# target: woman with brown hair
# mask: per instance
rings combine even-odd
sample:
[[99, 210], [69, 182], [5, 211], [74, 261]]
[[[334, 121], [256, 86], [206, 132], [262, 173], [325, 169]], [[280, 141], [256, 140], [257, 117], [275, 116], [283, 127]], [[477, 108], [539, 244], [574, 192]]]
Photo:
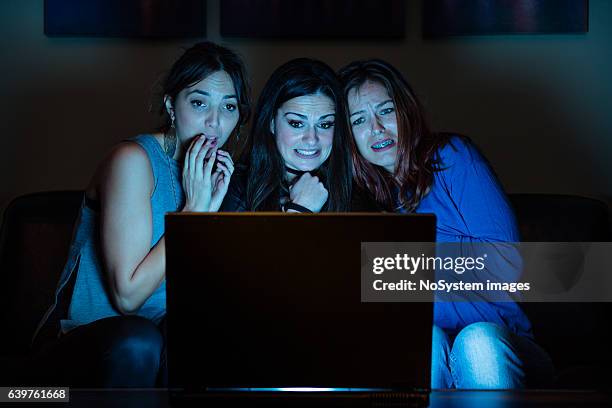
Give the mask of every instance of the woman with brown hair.
[[[505, 194], [489, 164], [470, 140], [462, 136], [432, 132], [428, 126], [422, 106], [413, 90], [398, 70], [382, 60], [355, 61], [339, 71], [348, 103], [352, 136], [350, 144], [355, 182], [381, 210], [406, 213], [434, 213], [437, 218], [436, 242], [476, 244], [518, 242], [519, 238], [516, 222]], [[546, 352], [535, 343], [530, 323], [518, 304], [509, 300], [501, 302], [482, 301], [436, 302], [434, 309], [434, 322], [432, 352], [432, 388], [514, 388], [546, 385], [552, 378], [552, 364]], [[517, 270], [507, 268], [491, 272], [497, 273]], [[510, 281], [518, 276], [507, 276]]]
[[81, 387], [148, 387], [166, 384], [163, 357], [166, 313], [164, 216], [167, 212], [186, 211], [217, 211], [227, 191], [233, 171], [232, 156], [221, 148], [248, 119], [250, 110], [249, 88], [243, 61], [231, 50], [209, 42], [202, 42], [191, 47], [174, 63], [163, 84], [161, 109], [166, 121], [160, 132], [143, 134], [118, 144], [101, 163], [86, 189], [66, 264], [57, 287], [55, 301], [39, 325], [34, 344], [38, 352], [35, 359], [38, 384], [50, 382]]

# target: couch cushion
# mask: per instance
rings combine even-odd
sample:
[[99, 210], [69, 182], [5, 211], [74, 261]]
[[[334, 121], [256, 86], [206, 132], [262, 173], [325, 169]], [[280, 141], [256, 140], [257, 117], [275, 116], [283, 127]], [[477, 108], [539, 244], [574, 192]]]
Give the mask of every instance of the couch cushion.
[[11, 202], [5, 211], [0, 242], [0, 269], [3, 281], [9, 289], [3, 298], [0, 319], [0, 325], [11, 329], [5, 331], [8, 335], [0, 336], [0, 344], [3, 350], [10, 350], [12, 355], [27, 352], [34, 331], [39, 321], [53, 300], [54, 291], [67, 256], [74, 223], [76, 219], [83, 194], [79, 191], [61, 191], [29, 194], [18, 198]]
[[510, 194], [509, 198], [515, 210], [519, 225], [522, 241], [527, 242], [601, 242], [610, 241], [610, 231], [609, 208], [603, 201], [585, 197], [566, 195], [544, 194]]

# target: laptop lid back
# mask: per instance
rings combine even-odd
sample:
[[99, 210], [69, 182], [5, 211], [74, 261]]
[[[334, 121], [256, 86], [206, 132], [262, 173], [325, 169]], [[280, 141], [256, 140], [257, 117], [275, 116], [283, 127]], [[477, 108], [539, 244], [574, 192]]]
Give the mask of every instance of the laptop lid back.
[[355, 214], [292, 215], [275, 213], [245, 213], [179, 214], [166, 215], [167, 294], [169, 379], [171, 388], [195, 391], [240, 389], [317, 388], [420, 390], [430, 388], [431, 335], [433, 318], [433, 303], [362, 303], [360, 278], [361, 242], [430, 242], [435, 240], [435, 218], [429, 215]]

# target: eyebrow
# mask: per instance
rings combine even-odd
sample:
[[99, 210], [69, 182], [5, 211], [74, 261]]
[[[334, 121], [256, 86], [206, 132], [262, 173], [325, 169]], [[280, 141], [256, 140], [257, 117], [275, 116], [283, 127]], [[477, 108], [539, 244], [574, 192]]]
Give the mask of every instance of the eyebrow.
[[[198, 94], [205, 96], [211, 96], [209, 92], [198, 90], [197, 89], [189, 92], [188, 92], [187, 96], [188, 96], [195, 93]], [[223, 99], [237, 99], [237, 96], [233, 94], [231, 95], [227, 95], [223, 96]]]
[[[394, 102], [393, 101], [392, 99], [388, 99], [374, 106], [375, 109], [377, 109], [381, 107], [390, 102]], [[360, 114], [365, 112], [365, 110], [361, 110], [350, 114], [350, 118], [351, 117], [355, 115]]]
[[[283, 115], [286, 116], [290, 114], [295, 115], [301, 118], [302, 119], [307, 119], [307, 116], [305, 115], [294, 112], [287, 112]], [[318, 120], [322, 120], [328, 117], [333, 116], [335, 117], [335, 113], [329, 113], [331, 114], [327, 114], [320, 117], [319, 118]]]

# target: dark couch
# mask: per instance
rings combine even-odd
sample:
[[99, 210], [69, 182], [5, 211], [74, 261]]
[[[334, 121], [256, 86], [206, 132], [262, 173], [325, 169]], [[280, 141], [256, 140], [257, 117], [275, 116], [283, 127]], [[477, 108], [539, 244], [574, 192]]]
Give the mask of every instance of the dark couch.
[[[609, 350], [608, 326], [612, 310], [612, 303], [523, 303], [523, 308], [529, 317], [533, 327], [536, 339], [550, 354], [556, 367], [557, 375], [555, 386], [562, 388], [588, 388], [609, 389], [612, 382], [612, 375], [609, 371], [612, 360]], [[611, 238], [611, 228], [608, 204], [601, 201], [589, 198], [565, 195], [525, 194], [514, 194], [510, 196], [518, 220], [522, 241], [529, 242], [609, 242]]]
[[[6, 209], [0, 237], [0, 271], [3, 284], [3, 295], [0, 299], [0, 327], [4, 328], [0, 341], [0, 366], [4, 367], [0, 384], [11, 380], [10, 366], [19, 366], [19, 361], [27, 355], [31, 337], [39, 320], [52, 301], [55, 287], [67, 255], [73, 227], [82, 197], [82, 191], [61, 191], [29, 194], [15, 199]], [[557, 369], [556, 386], [564, 388], [608, 388], [611, 376], [607, 372], [612, 358], [608, 352], [607, 326], [612, 309], [608, 303], [584, 303], [548, 304], [528, 303], [523, 305], [533, 324], [537, 341], [549, 351]], [[517, 194], [509, 196], [516, 212], [523, 241], [570, 242], [610, 241], [610, 221], [608, 205], [600, 201], [576, 196], [533, 194]]]

